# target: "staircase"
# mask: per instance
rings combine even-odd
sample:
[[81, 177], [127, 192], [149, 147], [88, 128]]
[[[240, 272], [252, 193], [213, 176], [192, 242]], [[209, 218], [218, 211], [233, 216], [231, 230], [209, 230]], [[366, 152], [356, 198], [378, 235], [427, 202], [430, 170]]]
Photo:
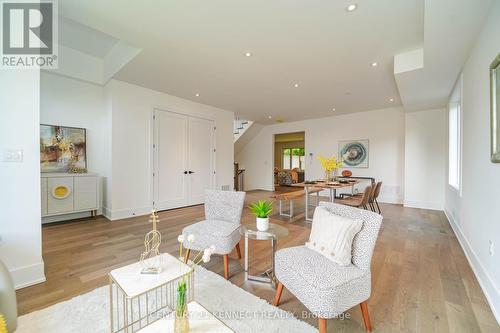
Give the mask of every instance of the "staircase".
[[253, 121], [248, 120], [240, 118], [239, 116], [235, 115], [233, 129], [234, 138], [233, 142], [235, 143], [252, 125]]

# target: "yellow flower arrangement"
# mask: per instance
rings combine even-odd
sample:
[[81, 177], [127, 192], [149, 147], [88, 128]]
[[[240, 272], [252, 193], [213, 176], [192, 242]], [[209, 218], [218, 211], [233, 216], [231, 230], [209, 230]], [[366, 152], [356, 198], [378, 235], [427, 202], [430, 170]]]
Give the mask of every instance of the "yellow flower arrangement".
[[325, 171], [330, 172], [340, 168], [343, 166], [343, 159], [337, 159], [335, 156], [331, 158], [327, 158], [320, 155], [318, 158], [322, 166], [325, 170]]
[[331, 176], [331, 171], [335, 172], [335, 176], [332, 178], [336, 178], [336, 171], [342, 167], [343, 165], [344, 158], [343, 157], [338, 159], [334, 156], [330, 158], [322, 157], [324, 156], [319, 155], [318, 158], [322, 166], [325, 171], [325, 180], [327, 181], [331, 181], [332, 177]]
[[0, 333], [8, 333], [5, 319], [3, 315], [1, 313], [0, 315]]

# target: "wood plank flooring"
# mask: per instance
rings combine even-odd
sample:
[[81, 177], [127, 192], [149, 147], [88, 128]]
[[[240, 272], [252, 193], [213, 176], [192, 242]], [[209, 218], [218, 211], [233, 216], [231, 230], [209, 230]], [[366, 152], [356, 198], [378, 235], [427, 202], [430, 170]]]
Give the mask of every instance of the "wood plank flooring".
[[[478, 283], [456, 238], [442, 212], [407, 208], [397, 205], [382, 204], [384, 223], [375, 249], [372, 265], [372, 296], [369, 302], [370, 315], [375, 332], [500, 332], [500, 328], [493, 315]], [[147, 215], [111, 222], [102, 217], [61, 224], [45, 225], [43, 229], [43, 252], [47, 282], [17, 291], [19, 313], [24, 314], [92, 290], [107, 283], [107, 273], [112, 269], [137, 261], [143, 247], [143, 237], [150, 227]], [[203, 219], [203, 206], [195, 206], [160, 213], [159, 228], [162, 234], [161, 251], [176, 254], [178, 250], [177, 236], [184, 226]], [[233, 253], [230, 257], [230, 268], [231, 282], [272, 303], [275, 291], [265, 284], [244, 281], [243, 262]], [[283, 248], [303, 244], [308, 238], [311, 226], [303, 221], [303, 213], [290, 220], [274, 215], [270, 221], [289, 227], [290, 235], [278, 241], [278, 247]], [[328, 332], [365, 332], [359, 306], [348, 311], [349, 318], [328, 320]], [[250, 265], [254, 272], [268, 268], [270, 257], [270, 243], [254, 241], [250, 243]], [[299, 318], [317, 326], [317, 321], [309, 315], [308, 310], [285, 289], [282, 296], [280, 307], [295, 314]], [[223, 276], [222, 257], [215, 256], [206, 267]], [[269, 197], [273, 192], [255, 191], [247, 193], [247, 202]], [[246, 207], [243, 214], [243, 223], [254, 224], [254, 219]], [[304, 206], [297, 202], [296, 211], [301, 213]]]

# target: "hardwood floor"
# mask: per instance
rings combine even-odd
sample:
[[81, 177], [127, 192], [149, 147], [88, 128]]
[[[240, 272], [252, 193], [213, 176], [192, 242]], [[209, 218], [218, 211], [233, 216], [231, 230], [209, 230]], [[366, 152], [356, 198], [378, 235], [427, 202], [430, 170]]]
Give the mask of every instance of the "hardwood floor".
[[[372, 324], [376, 332], [500, 332], [500, 328], [495, 320], [479, 285], [458, 242], [442, 212], [407, 208], [397, 205], [381, 204], [384, 220], [372, 262], [372, 296], [368, 303]], [[102, 217], [61, 224], [43, 226], [43, 252], [47, 282], [17, 291], [19, 313], [24, 314], [92, 290], [107, 283], [107, 274], [110, 270], [138, 260], [143, 246], [143, 237], [150, 227], [147, 215], [111, 222]], [[161, 251], [176, 254], [178, 250], [177, 236], [184, 226], [203, 219], [203, 206], [195, 206], [160, 213], [159, 229], [162, 234]], [[242, 260], [238, 260], [236, 252], [230, 254], [229, 267], [231, 282], [272, 303], [275, 291], [265, 284], [244, 281]], [[290, 228], [289, 237], [278, 241], [278, 249], [303, 244], [308, 238], [311, 226], [303, 221], [303, 214], [299, 214], [291, 220], [274, 215], [270, 220]], [[365, 332], [360, 307], [356, 306], [348, 311], [349, 318], [328, 320], [329, 332]], [[250, 267], [256, 271], [265, 269], [269, 265], [270, 243], [254, 241], [250, 243]], [[298, 317], [316, 326], [317, 320], [311, 317], [303, 305], [299, 302], [285, 289], [281, 297], [280, 308], [291, 311]], [[214, 256], [207, 268], [223, 276], [222, 256]], [[272, 192], [256, 191], [247, 193], [247, 202], [268, 197]], [[254, 224], [254, 219], [246, 207], [243, 216], [243, 223]], [[296, 212], [302, 212], [303, 206], [297, 201]]]

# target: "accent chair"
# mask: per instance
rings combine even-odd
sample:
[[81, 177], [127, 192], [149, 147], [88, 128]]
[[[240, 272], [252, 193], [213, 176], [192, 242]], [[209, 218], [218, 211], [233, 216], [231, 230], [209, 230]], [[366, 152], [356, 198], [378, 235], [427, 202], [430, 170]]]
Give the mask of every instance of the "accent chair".
[[205, 220], [195, 223], [184, 228], [182, 232], [185, 240], [192, 233], [195, 237], [194, 242], [190, 243], [186, 241], [183, 243], [186, 249], [184, 261], [187, 262], [190, 254], [190, 250], [202, 250], [213, 245], [215, 246], [215, 254], [223, 255], [224, 263], [224, 277], [229, 280], [228, 255], [236, 248], [239, 260], [241, 257], [241, 251], [239, 245], [241, 237], [239, 229], [241, 224], [241, 217], [244, 205], [245, 196], [245, 192], [210, 190], [205, 191]]
[[331, 213], [347, 218], [361, 220], [363, 224], [361, 229], [353, 239], [352, 250], [352, 263], [347, 266], [340, 266], [321, 254], [305, 246], [300, 246], [283, 249], [276, 252], [275, 273], [276, 277], [279, 282], [277, 288], [274, 301], [275, 306], [279, 305], [283, 287], [287, 289], [314, 314], [318, 317], [319, 333], [326, 333], [327, 319], [334, 318], [356, 305], [360, 304], [366, 330], [371, 332], [372, 328], [369, 315], [367, 302], [371, 294], [371, 259], [382, 221], [382, 216], [370, 211], [328, 202], [321, 202], [320, 206], [324, 207]]

